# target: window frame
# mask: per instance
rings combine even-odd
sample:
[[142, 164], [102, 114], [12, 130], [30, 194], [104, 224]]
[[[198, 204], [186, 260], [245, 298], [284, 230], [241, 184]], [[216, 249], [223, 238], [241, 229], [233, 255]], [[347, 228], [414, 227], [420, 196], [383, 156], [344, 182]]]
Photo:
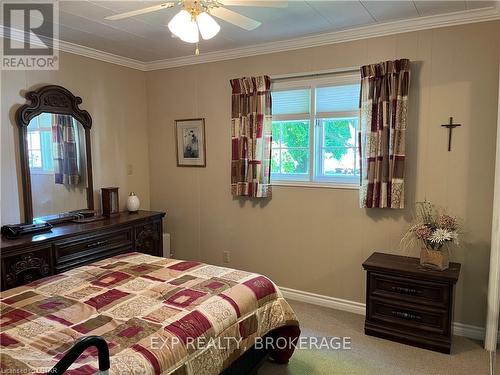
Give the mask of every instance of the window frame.
[[[311, 155], [309, 155], [309, 159], [308, 172], [306, 173], [289, 174], [277, 173], [273, 173], [274, 176], [279, 176], [281, 181], [309, 181], [310, 169], [311, 169], [310, 164]], [[280, 132], [280, 167], [281, 165], [281, 150], [285, 149], [296, 150], [307, 150], [310, 154], [311, 146], [311, 138], [309, 133], [309, 137], [308, 147], [281, 147], [283, 136], [283, 132], [281, 127]], [[296, 118], [295, 115], [283, 115], [284, 118], [279, 120], [280, 122], [295, 121], [299, 122], [304, 121], [309, 121], [309, 132], [311, 128], [310, 120], [308, 117], [304, 117], [304, 118], [300, 116]], [[283, 119], [288, 116], [294, 117], [289, 119]], [[298, 115], [303, 115], [302, 113]]]
[[[308, 89], [310, 93], [310, 100], [309, 113], [299, 114], [273, 115], [272, 122], [281, 121], [303, 121], [309, 119], [309, 160], [308, 173], [303, 178], [299, 178], [295, 175], [276, 173], [271, 173], [271, 185], [280, 186], [315, 187], [343, 189], [359, 189], [360, 180], [358, 176], [335, 176], [329, 177], [318, 173], [323, 162], [322, 153], [323, 148], [322, 141], [322, 130], [320, 124], [320, 119], [328, 119], [357, 118], [359, 114], [358, 109], [350, 111], [324, 112], [316, 113], [316, 88], [339, 86], [353, 84], [359, 84], [359, 74], [351, 73], [344, 73], [318, 77], [311, 76], [294, 79], [292, 78], [272, 83], [272, 92]], [[359, 151], [359, 145], [356, 138], [355, 143], [355, 152]]]

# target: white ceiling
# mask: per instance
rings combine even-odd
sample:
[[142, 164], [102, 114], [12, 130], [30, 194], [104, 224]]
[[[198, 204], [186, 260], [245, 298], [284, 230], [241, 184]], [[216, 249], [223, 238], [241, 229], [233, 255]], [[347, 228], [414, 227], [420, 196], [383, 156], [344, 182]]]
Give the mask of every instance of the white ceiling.
[[[269, 42], [284, 40], [365, 26], [375, 25], [398, 20], [412, 19], [441, 14], [491, 7], [495, 5], [495, 1], [298, 1], [291, 0], [287, 8], [267, 8], [232, 6], [227, 8], [262, 22], [260, 27], [252, 31], [246, 31], [220, 19], [221, 31], [213, 40], [200, 42], [200, 48], [202, 53], [238, 48]], [[161, 3], [162, 1], [105, 1], [87, 0], [85, 1], [61, 1], [59, 6], [60, 18], [60, 39], [69, 42], [146, 63], [154, 61], [193, 55], [194, 46], [172, 37], [166, 25], [171, 18], [179, 11], [179, 7], [172, 8], [117, 21], [108, 21], [103, 18], [111, 15]]]

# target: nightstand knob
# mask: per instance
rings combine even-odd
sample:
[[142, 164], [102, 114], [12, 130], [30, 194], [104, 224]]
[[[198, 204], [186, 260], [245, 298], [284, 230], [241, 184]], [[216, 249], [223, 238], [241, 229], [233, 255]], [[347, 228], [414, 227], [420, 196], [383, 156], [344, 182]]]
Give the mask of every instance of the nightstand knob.
[[403, 319], [408, 320], [417, 321], [422, 319], [421, 316], [408, 312], [405, 312], [394, 310], [392, 312], [393, 317], [394, 316]]
[[392, 285], [391, 290], [395, 292], [404, 294], [413, 295], [421, 294], [422, 293], [418, 290], [414, 288], [403, 287], [397, 286], [393, 286]]

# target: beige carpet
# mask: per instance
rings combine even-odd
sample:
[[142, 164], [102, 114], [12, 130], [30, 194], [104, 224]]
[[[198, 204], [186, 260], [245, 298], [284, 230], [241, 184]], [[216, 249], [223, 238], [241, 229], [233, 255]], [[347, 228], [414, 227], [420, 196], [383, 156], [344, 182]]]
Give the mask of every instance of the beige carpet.
[[[288, 365], [279, 365], [269, 362], [265, 362], [257, 374], [261, 375], [270, 374], [276, 375], [285, 374], [354, 374], [385, 375], [408, 375], [412, 374], [433, 375], [453, 375], [466, 374], [475, 375], [488, 374], [489, 369], [488, 358], [488, 353], [482, 348], [481, 343], [462, 337], [454, 336], [451, 355], [442, 354], [373, 337], [364, 335], [363, 329], [364, 317], [362, 316], [294, 301], [289, 302], [296, 313], [300, 322], [303, 336], [326, 336], [330, 337], [351, 336], [351, 350], [299, 350], [295, 352]], [[496, 352], [498, 360], [500, 354]], [[497, 368], [500, 366], [497, 360]]]

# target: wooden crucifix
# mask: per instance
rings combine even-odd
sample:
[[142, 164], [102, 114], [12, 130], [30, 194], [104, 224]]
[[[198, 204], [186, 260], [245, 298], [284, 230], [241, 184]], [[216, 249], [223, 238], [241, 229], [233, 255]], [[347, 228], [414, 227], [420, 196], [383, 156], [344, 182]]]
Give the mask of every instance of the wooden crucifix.
[[454, 128], [459, 127], [462, 125], [460, 124], [454, 124], [453, 121], [453, 117], [451, 117], [449, 118], [449, 122], [450, 123], [441, 125], [443, 127], [444, 127], [448, 128], [449, 132], [448, 143], [448, 151], [452, 151], [451, 150], [452, 132]]

